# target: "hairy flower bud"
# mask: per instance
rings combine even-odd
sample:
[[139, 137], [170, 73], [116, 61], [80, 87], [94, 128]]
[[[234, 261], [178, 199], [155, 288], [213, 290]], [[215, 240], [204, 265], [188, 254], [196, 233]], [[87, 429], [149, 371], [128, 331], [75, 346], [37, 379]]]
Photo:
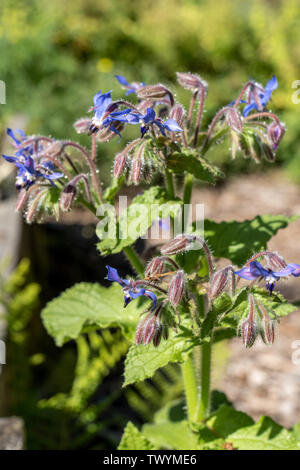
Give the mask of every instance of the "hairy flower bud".
[[66, 185], [61, 194], [59, 204], [62, 211], [69, 211], [77, 194], [77, 192], [76, 185], [70, 182]]
[[182, 129], [185, 115], [185, 111], [183, 107], [179, 104], [175, 104], [172, 108], [169, 114], [169, 118], [175, 120]]
[[278, 254], [279, 253], [273, 252], [267, 252], [267, 254], [265, 256], [269, 265], [271, 269], [275, 271], [284, 269], [287, 265], [287, 264], [283, 257]]
[[113, 173], [115, 178], [119, 178], [122, 176], [126, 169], [127, 161], [127, 157], [124, 153], [120, 153], [116, 155], [114, 162], [114, 166]]
[[231, 155], [233, 160], [235, 159], [237, 152], [240, 148], [240, 139], [239, 134], [233, 131], [231, 131], [230, 134], [230, 139]]
[[158, 101], [167, 98], [171, 106], [175, 105], [174, 104], [174, 98], [172, 93], [168, 88], [161, 84], [157, 84], [155, 85], [151, 85], [145, 86], [139, 90], [137, 92], [138, 97], [143, 100]]
[[168, 297], [171, 304], [176, 307], [180, 302], [182, 298], [184, 291], [185, 284], [184, 273], [181, 269], [173, 276], [170, 282], [168, 292]]
[[[112, 140], [113, 138], [117, 136], [117, 134], [112, 130], [108, 127], [103, 127], [96, 131], [97, 133], [97, 139], [101, 142], [108, 142]], [[114, 121], [114, 128], [120, 133], [124, 128], [124, 123], [120, 121]]]
[[219, 296], [224, 290], [228, 282], [228, 267], [226, 267], [214, 273], [213, 277], [212, 277], [209, 290], [208, 295], [209, 300], [213, 300]]
[[142, 164], [141, 159], [137, 156], [133, 158], [131, 164], [131, 179], [134, 184], [139, 184], [141, 180], [142, 176]]
[[73, 126], [78, 134], [82, 134], [83, 133], [87, 134], [89, 130], [91, 123], [91, 119], [87, 118], [79, 118], [73, 125]]
[[181, 253], [188, 250], [188, 249], [191, 244], [191, 243], [195, 241], [195, 237], [190, 235], [180, 234], [175, 237], [175, 238], [171, 240], [161, 247], [161, 250], [160, 250], [163, 255], [173, 255]]
[[249, 294], [248, 298], [249, 306], [249, 313], [247, 319], [243, 321], [240, 328], [241, 330], [242, 341], [246, 348], [250, 348], [254, 343], [258, 333], [258, 327], [257, 323], [255, 319], [255, 303], [254, 298], [252, 294]]
[[284, 123], [278, 122], [273, 122], [268, 126], [267, 130], [267, 134], [269, 139], [272, 144], [273, 148], [273, 150], [276, 150], [279, 144], [285, 133], [286, 129]]
[[183, 73], [177, 72], [176, 74], [178, 83], [184, 88], [186, 89], [195, 91], [201, 88], [204, 88], [206, 93], [208, 87], [206, 82], [202, 79], [201, 79], [199, 75], [190, 73]]
[[242, 116], [238, 109], [232, 107], [227, 110], [225, 115], [227, 123], [233, 132], [235, 132], [239, 134], [242, 132], [243, 128], [243, 123]]
[[263, 318], [261, 324], [261, 337], [265, 344], [269, 345], [270, 346], [274, 343], [275, 337], [275, 323], [270, 317], [265, 307], [262, 302], [259, 301], [257, 305], [259, 310], [262, 315]]
[[154, 257], [149, 263], [145, 271], [145, 277], [151, 277], [158, 274], [161, 274], [164, 268], [165, 260], [165, 258], [163, 257]]
[[265, 159], [270, 162], [274, 162], [275, 160], [275, 154], [273, 150], [267, 143], [263, 142], [262, 144], [262, 148]]

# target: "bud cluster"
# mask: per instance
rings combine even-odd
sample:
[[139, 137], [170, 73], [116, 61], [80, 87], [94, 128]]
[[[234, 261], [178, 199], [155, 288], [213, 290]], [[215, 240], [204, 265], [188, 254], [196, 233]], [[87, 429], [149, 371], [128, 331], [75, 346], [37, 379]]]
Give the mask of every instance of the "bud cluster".
[[264, 304], [260, 300], [255, 298], [253, 294], [249, 293], [248, 296], [248, 315], [246, 319], [241, 322], [240, 327], [240, 332], [242, 339], [243, 343], [247, 349], [248, 348], [252, 347], [258, 335], [260, 335], [264, 343], [271, 346], [274, 342], [275, 338], [275, 322], [270, 316]]

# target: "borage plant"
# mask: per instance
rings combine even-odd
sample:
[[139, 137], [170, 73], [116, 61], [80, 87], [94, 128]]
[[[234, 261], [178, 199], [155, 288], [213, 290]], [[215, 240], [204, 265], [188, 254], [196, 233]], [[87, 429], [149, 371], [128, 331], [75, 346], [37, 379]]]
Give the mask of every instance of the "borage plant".
[[[201, 129], [208, 84], [196, 74], [177, 73], [178, 83], [192, 94], [188, 111], [176, 101], [171, 90], [161, 84], [130, 83], [122, 76], [116, 77], [126, 93], [136, 95], [135, 104], [125, 99], [112, 101], [110, 92], [95, 94], [90, 117], [81, 118], [74, 125], [78, 133], [91, 135], [91, 152], [74, 141], [60, 141], [44, 136], [27, 136], [22, 132], [8, 131], [16, 148], [15, 156], [2, 156], [19, 168], [16, 183], [19, 194], [16, 210], [24, 210], [27, 222], [40, 221], [46, 215], [71, 210], [76, 203], [82, 205], [98, 217], [97, 234], [99, 238], [98, 249], [102, 255], [124, 252], [136, 273], [135, 279], [118, 272], [118, 266], [107, 266], [107, 278], [112, 284], [108, 289], [96, 284], [80, 283], [69, 289], [47, 305], [42, 314], [44, 325], [59, 346], [95, 328], [119, 327], [123, 335], [132, 342], [125, 361], [125, 386], [151, 378], [157, 369], [176, 362], [181, 364], [185, 401], [169, 403], [155, 415], [152, 424], [145, 424], [140, 432], [131, 422], [127, 425], [119, 449], [233, 449], [298, 449], [300, 440], [296, 428], [288, 431], [264, 416], [255, 424], [250, 417], [232, 408], [224, 395], [210, 390], [212, 347], [217, 342], [239, 335], [246, 347], [251, 347], [258, 336], [269, 346], [274, 343], [276, 324], [296, 308], [275, 291], [275, 284], [282, 278], [300, 276], [300, 264], [286, 262], [280, 255], [267, 249], [267, 241], [294, 218], [266, 215], [242, 222], [224, 222], [204, 221], [204, 233], [196, 220], [192, 223], [190, 205], [194, 179], [213, 184], [224, 175], [206, 158], [213, 145], [229, 138], [232, 158], [239, 154], [259, 162], [264, 158], [271, 162], [275, 160], [275, 152], [285, 132], [285, 127], [276, 114], [266, 110], [272, 93], [278, 86], [274, 76], [265, 87], [253, 81], [246, 83], [236, 99], [218, 111], [206, 130]], [[126, 126], [137, 126], [137, 135], [114, 159], [112, 183], [104, 190], [100, 180], [101, 166], [97, 156], [97, 146], [120, 137]], [[167, 242], [156, 245], [155, 256], [147, 260], [138, 256], [133, 245], [156, 222], [161, 230], [165, 224], [172, 233]], [[135, 197], [116, 220], [115, 212], [116, 198], [123, 185], [136, 185], [141, 183], [151, 186]], [[182, 196], [180, 189], [183, 175], [184, 181]], [[166, 184], [159, 184], [162, 175]]]

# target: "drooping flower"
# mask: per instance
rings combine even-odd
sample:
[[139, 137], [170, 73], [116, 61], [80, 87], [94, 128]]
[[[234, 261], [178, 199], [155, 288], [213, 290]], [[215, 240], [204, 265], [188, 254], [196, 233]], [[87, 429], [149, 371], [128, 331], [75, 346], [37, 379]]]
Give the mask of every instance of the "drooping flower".
[[271, 99], [272, 93], [278, 87], [278, 83], [275, 75], [273, 75], [264, 88], [259, 84], [254, 82], [250, 90], [247, 104], [243, 111], [243, 116], [246, 117], [252, 110], [263, 111], [267, 104], [270, 99]]
[[113, 124], [112, 122], [123, 121], [122, 117], [130, 113], [131, 109], [126, 109], [117, 111], [118, 107], [118, 103], [112, 101], [111, 95], [111, 91], [102, 94], [100, 90], [93, 98], [94, 106], [89, 110], [94, 112], [94, 116], [91, 121], [89, 129], [89, 133], [92, 134], [98, 132], [102, 128], [108, 128], [115, 133], [120, 136], [119, 132]]
[[[25, 147], [21, 147], [22, 142], [27, 138], [24, 132], [20, 130], [17, 131], [20, 136], [18, 139], [12, 129], [7, 129], [7, 134], [13, 139], [16, 149], [15, 156], [2, 155], [3, 158], [10, 163], [13, 163], [19, 169], [16, 179], [16, 189], [18, 190], [22, 188], [28, 189], [32, 185], [40, 178], [48, 180], [52, 185], [54, 180], [63, 177], [63, 174], [58, 172], [54, 172], [54, 164], [50, 161], [43, 161], [37, 164], [33, 157], [35, 152], [34, 145], [33, 143]], [[40, 146], [36, 155], [44, 149]]]
[[115, 77], [122, 86], [122, 88], [126, 89], [127, 90], [125, 94], [127, 96], [132, 93], [137, 93], [137, 91], [144, 87], [146, 83], [142, 82], [133, 82], [129, 83], [125, 77], [120, 75], [115, 75]]
[[164, 137], [166, 134], [165, 130], [172, 132], [182, 132], [183, 130], [174, 119], [169, 119], [164, 122], [161, 118], [156, 117], [156, 114], [154, 110], [155, 109], [148, 107], [146, 113], [143, 117], [141, 114], [140, 120], [144, 125], [141, 126], [141, 132], [143, 137], [146, 134], [151, 126], [157, 126]]
[[274, 289], [276, 283], [280, 278], [285, 277], [292, 275], [296, 277], [300, 276], [300, 265], [293, 263], [289, 264], [283, 269], [279, 271], [275, 271], [270, 268], [265, 268], [257, 261], [252, 261], [249, 266], [246, 266], [239, 270], [234, 273], [243, 279], [250, 280], [255, 280], [260, 278], [264, 278], [266, 282], [266, 286], [271, 296]]
[[118, 283], [122, 288], [124, 295], [124, 307], [126, 307], [132, 300], [141, 296], [146, 296], [152, 300], [152, 306], [154, 310], [157, 303], [157, 299], [156, 295], [152, 292], [137, 284], [137, 282], [131, 279], [129, 280], [124, 279], [119, 276], [117, 269], [106, 265], [108, 272], [107, 276], [107, 280]]

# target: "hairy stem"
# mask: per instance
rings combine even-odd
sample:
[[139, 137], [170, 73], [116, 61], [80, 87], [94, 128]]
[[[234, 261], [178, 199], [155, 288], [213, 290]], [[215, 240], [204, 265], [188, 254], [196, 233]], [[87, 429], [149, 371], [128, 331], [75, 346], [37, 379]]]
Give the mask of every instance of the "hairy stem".
[[198, 404], [197, 409], [197, 422], [201, 421], [207, 418], [209, 414], [210, 408], [210, 393], [211, 371], [211, 365], [212, 343], [212, 336], [202, 344], [201, 349], [201, 373], [200, 371], [201, 390]]
[[197, 381], [195, 371], [195, 367], [192, 354], [190, 354], [187, 360], [181, 365], [181, 369], [187, 408], [189, 422], [195, 422], [197, 415], [197, 396], [198, 398]]
[[124, 248], [123, 249], [123, 250], [125, 254], [132, 266], [136, 271], [141, 278], [145, 277], [144, 276], [144, 266], [135, 250], [134, 250], [133, 246], [128, 246]]

